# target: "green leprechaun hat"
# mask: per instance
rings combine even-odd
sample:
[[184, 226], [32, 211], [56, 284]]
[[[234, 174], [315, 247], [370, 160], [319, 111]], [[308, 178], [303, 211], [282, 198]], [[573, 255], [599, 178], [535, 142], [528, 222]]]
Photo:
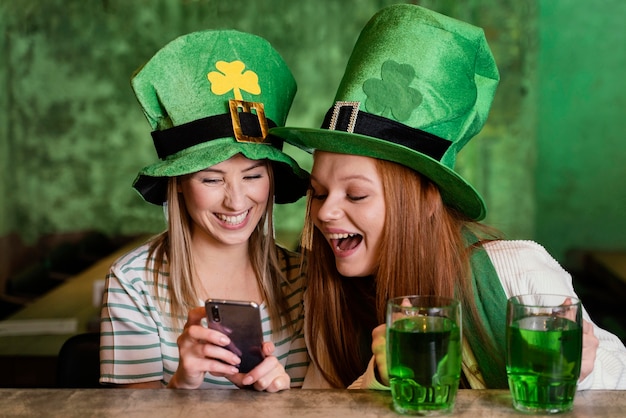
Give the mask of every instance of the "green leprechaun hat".
[[308, 173], [300, 168], [296, 161], [282, 151], [282, 139], [268, 135], [269, 128], [284, 125], [296, 91], [296, 83], [289, 69], [281, 57], [266, 40], [251, 34], [231, 30], [192, 32], [175, 39], [160, 50], [132, 76], [131, 86], [153, 130], [152, 137], [160, 161], [142, 169], [132, 185], [148, 202], [160, 205], [166, 201], [167, 178], [196, 172], [226, 160], [239, 153], [253, 160], [267, 159], [273, 162], [276, 204], [294, 202], [305, 194], [308, 183]]
[[335, 97], [335, 104], [327, 113], [321, 129], [285, 128], [274, 128], [270, 132], [307, 151], [319, 150], [372, 157], [392, 161], [409, 167], [432, 180], [440, 189], [444, 202], [456, 208], [473, 220], [482, 220], [486, 213], [485, 204], [477, 191], [454, 170], [457, 154], [466, 143], [481, 130], [487, 118], [499, 79], [498, 71], [482, 29], [415, 5], [400, 4], [381, 9], [367, 24], [360, 34]]

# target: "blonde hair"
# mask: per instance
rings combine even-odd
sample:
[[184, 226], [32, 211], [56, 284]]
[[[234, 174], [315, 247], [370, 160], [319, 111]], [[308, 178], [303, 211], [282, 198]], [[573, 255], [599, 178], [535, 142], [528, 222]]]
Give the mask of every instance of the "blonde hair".
[[[155, 292], [163, 309], [169, 299], [173, 328], [182, 330], [189, 310], [196, 307], [199, 299], [198, 291], [194, 286], [195, 269], [192, 255], [191, 242], [192, 221], [182, 197], [177, 188], [182, 176], [169, 178], [167, 191], [168, 229], [152, 240], [147, 261], [147, 268], [153, 270]], [[283, 327], [290, 329], [292, 322], [290, 316], [286, 294], [291, 287], [279, 264], [273, 232], [273, 212], [274, 178], [271, 164], [267, 163], [270, 185], [267, 208], [249, 239], [248, 252], [262, 296], [269, 313], [272, 331], [277, 333]], [[164, 283], [163, 272], [167, 273], [167, 283]], [[167, 288], [167, 294], [163, 293]]]
[[[371, 351], [355, 355], [355, 347], [359, 347], [359, 336], [371, 332], [374, 326], [385, 322], [386, 301], [391, 297], [412, 294], [430, 294], [459, 298], [466, 309], [467, 320], [476, 324], [482, 339], [490, 348], [493, 344], [487, 337], [479, 319], [472, 289], [470, 259], [471, 251], [463, 237], [464, 228], [491, 233], [489, 229], [470, 221], [459, 212], [443, 203], [437, 186], [425, 177], [399, 164], [377, 159], [377, 168], [382, 180], [386, 211], [377, 271], [372, 283], [364, 278], [343, 278], [336, 269], [332, 252], [321, 233], [314, 227], [310, 209], [311, 195], [307, 196], [307, 213], [302, 242], [308, 259], [308, 284], [305, 299], [306, 312], [305, 319], [311, 357], [327, 380], [335, 387], [346, 387], [364, 372], [363, 366], [371, 356]], [[368, 308], [358, 307], [354, 302], [354, 292]], [[372, 318], [367, 318], [367, 309], [374, 312]]]

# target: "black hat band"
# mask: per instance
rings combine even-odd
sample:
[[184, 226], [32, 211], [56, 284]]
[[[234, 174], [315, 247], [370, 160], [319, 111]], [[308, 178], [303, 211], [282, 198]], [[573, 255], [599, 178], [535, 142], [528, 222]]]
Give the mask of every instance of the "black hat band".
[[426, 155], [439, 162], [453, 142], [421, 130], [407, 126], [396, 121], [359, 110], [359, 102], [338, 102], [327, 112], [321, 128], [324, 129], [342, 131], [364, 135], [380, 139], [407, 147], [413, 150]]
[[[196, 145], [216, 139], [235, 136], [233, 127], [231, 113], [211, 116], [163, 130], [158, 130], [151, 133], [153, 141], [158, 157], [162, 160], [169, 156]], [[252, 137], [258, 137], [262, 135], [261, 126], [259, 122], [259, 118], [253, 113], [239, 112], [239, 121], [243, 132]], [[282, 150], [283, 141], [275, 136], [269, 136], [270, 144], [276, 148]], [[276, 127], [276, 123], [267, 118], [267, 124], [269, 128]]]

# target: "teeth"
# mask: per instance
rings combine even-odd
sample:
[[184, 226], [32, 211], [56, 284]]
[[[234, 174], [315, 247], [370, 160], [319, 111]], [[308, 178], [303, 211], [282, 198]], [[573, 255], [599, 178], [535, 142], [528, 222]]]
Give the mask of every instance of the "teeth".
[[246, 212], [236, 216], [229, 216], [222, 214], [218, 214], [217, 217], [224, 222], [232, 225], [236, 225], [242, 222], [247, 217], [248, 211], [246, 211]]
[[344, 233], [342, 234], [337, 233], [333, 234], [329, 234], [329, 238], [332, 239], [343, 239], [356, 236], [358, 234], [352, 233]]

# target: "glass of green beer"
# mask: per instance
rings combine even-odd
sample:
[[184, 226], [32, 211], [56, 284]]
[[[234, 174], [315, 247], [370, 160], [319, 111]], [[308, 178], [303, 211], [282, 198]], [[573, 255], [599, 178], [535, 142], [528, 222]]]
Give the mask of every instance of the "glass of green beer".
[[510, 297], [507, 306], [507, 329], [506, 333], [507, 353], [506, 364], [509, 387], [513, 398], [513, 405], [516, 410], [532, 413], [547, 414], [564, 412], [572, 409], [581, 367], [582, 347], [582, 309], [580, 301], [575, 297], [559, 295], [534, 294]]
[[461, 309], [459, 301], [449, 298], [434, 296], [405, 296], [390, 299], [387, 304], [386, 329], [386, 338], [387, 362], [394, 409], [401, 414], [416, 415], [440, 415], [452, 412], [459, 384], [461, 369]]

